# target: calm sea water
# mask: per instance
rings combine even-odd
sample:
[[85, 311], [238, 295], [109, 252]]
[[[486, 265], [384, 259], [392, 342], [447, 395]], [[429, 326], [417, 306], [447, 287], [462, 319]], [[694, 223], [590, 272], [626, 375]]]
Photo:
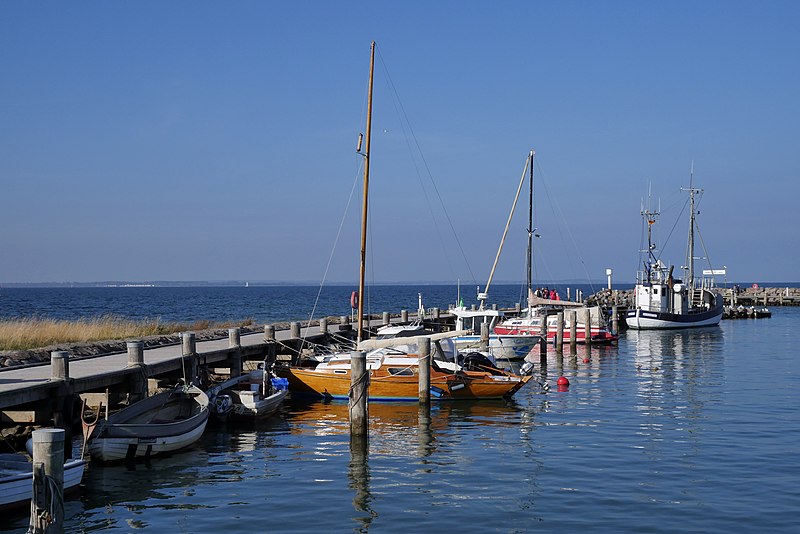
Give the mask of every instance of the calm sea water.
[[[509, 402], [434, 404], [428, 417], [413, 404], [371, 404], [369, 445], [350, 443], [346, 404], [288, 402], [276, 416], [256, 425], [210, 427], [194, 449], [131, 467], [90, 465], [80, 493], [66, 502], [67, 532], [147, 530], [153, 532], [419, 532], [445, 529], [469, 532], [587, 531], [596, 532], [795, 532], [800, 508], [800, 415], [800, 367], [796, 346], [800, 309], [782, 308], [769, 319], [724, 321], [720, 327], [672, 332], [626, 332], [616, 347], [579, 348], [576, 356], [548, 354], [544, 378], [554, 386], [547, 394], [532, 382]], [[0, 531], [24, 532], [28, 519], [24, 513], [0, 515]], [[554, 382], [561, 374], [572, 381], [568, 391], [556, 391]]]

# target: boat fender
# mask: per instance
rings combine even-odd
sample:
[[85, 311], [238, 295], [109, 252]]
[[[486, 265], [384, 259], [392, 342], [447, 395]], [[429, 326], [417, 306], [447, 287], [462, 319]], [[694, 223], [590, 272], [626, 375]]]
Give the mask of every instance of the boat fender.
[[357, 291], [353, 291], [351, 294], [350, 300], [351, 308], [354, 309], [358, 308], [359, 304], [359, 295]]

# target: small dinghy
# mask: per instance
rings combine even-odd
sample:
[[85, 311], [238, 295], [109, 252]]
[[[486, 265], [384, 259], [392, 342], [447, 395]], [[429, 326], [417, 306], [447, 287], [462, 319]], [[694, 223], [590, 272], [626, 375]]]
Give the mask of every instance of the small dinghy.
[[209, 399], [203, 391], [194, 386], [180, 386], [174, 389], [154, 395], [132, 405], [116, 413], [98, 424], [92, 433], [89, 443], [89, 453], [100, 461], [131, 460], [140, 457], [146, 457], [178, 450], [191, 445], [200, 438], [207, 424], [209, 413]]
[[[27, 456], [21, 453], [13, 453], [11, 454], [0, 454], [0, 508], [27, 505], [32, 497], [33, 464]], [[82, 479], [86, 461], [78, 459], [74, 459], [65, 461], [64, 468], [64, 490], [66, 491], [79, 485]]]
[[269, 373], [260, 368], [248, 373], [232, 378], [209, 389], [207, 393], [211, 413], [220, 420], [237, 419], [251, 419], [268, 416], [274, 413], [288, 393], [288, 381], [284, 378], [275, 378]]

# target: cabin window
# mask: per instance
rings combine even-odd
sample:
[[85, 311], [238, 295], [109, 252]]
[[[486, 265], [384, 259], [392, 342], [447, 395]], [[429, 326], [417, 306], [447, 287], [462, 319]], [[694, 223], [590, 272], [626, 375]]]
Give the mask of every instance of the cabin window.
[[336, 369], [335, 371], [334, 369], [334, 374], [347, 374], [347, 372], [346, 370], [342, 370]]
[[656, 287], [653, 288], [653, 293], [654, 295], [658, 295], [659, 293], [658, 288]]
[[388, 368], [389, 375], [409, 376], [413, 376], [414, 374], [413, 370], [407, 366], [403, 368]]

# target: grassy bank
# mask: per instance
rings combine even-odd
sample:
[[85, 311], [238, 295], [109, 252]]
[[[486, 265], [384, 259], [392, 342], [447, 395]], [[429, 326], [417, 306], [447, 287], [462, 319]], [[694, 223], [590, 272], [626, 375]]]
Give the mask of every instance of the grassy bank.
[[157, 335], [166, 335], [184, 331], [192, 331], [250, 325], [253, 321], [243, 321], [232, 323], [214, 323], [210, 321], [200, 321], [192, 323], [166, 323], [157, 319], [138, 321], [112, 316], [102, 316], [102, 317], [70, 321], [36, 318], [30, 318], [0, 321], [0, 350], [26, 350], [66, 343], [75, 343], [108, 340], [119, 340]]

